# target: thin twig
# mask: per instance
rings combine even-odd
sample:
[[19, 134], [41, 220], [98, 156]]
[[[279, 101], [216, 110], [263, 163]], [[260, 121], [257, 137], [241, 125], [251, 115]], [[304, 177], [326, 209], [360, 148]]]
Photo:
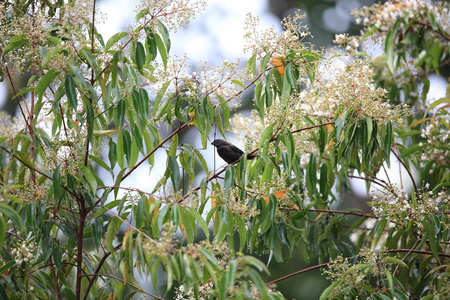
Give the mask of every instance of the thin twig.
[[408, 173], [410, 177], [413, 184], [416, 195], [418, 193], [418, 189], [413, 176], [412, 174], [398, 154], [393, 150], [397, 150], [397, 149], [393, 147], [395, 146], [391, 146], [391, 151], [396, 157], [400, 163], [401, 163]]
[[164, 298], [162, 298], [159, 296], [153, 294], [142, 289], [136, 285], [132, 284], [128, 282], [125, 283], [125, 280], [122, 279], [116, 276], [108, 274], [101, 274], [93, 273], [95, 274], [90, 274], [82, 275], [88, 277], [92, 276], [97, 277], [109, 277], [117, 280], [122, 282], [126, 285], [132, 286], [132, 287], [136, 289], [141, 293], [154, 297], [155, 299], [164, 300]]
[[[343, 260], [334, 260], [336, 261], [332, 261], [314, 266], [303, 269], [289, 274], [269, 282], [266, 284], [269, 285], [274, 284], [278, 282], [294, 276], [297, 275], [313, 270], [317, 269], [330, 265], [334, 264]], [[388, 250], [380, 251], [382, 253], [399, 253], [404, 252], [411, 253], [416, 253], [430, 255], [434, 255], [433, 252], [424, 250], [404, 249], [392, 249]], [[450, 254], [444, 253], [438, 253], [438, 256], [446, 257], [450, 258]], [[353, 256], [351, 257], [344, 258], [347, 260], [364, 257], [365, 256]]]
[[361, 213], [349, 211], [330, 210], [322, 209], [314, 209], [310, 208], [309, 211], [318, 212], [328, 213], [339, 214], [356, 215], [354, 216], [366, 217], [371, 218], [378, 219], [379, 217], [375, 215]]
[[[110, 251], [108, 252], [106, 252], [100, 261], [95, 271], [95, 272], [97, 275], [100, 271], [103, 265], [106, 261], [106, 259], [113, 253]], [[89, 283], [87, 287], [84, 295], [83, 300], [87, 299], [89, 292], [94, 283], [95, 280], [97, 276], [95, 276], [89, 279]], [[114, 252], [119, 250], [122, 246], [122, 243], [119, 243], [113, 250]]]
[[166, 142], [176, 134], [188, 125], [186, 123], [182, 123], [180, 126], [169, 135], [161, 142], [151, 151], [142, 159], [136, 164], [122, 177], [121, 182], [124, 180], [134, 171], [144, 162], [154, 153]]

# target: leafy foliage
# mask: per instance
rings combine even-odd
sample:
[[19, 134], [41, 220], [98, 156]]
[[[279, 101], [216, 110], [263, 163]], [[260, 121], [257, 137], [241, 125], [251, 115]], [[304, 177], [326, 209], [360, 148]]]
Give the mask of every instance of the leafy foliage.
[[[134, 27], [127, 32], [118, 32], [105, 42], [95, 28], [96, 5], [86, 1], [25, 2], [6, 1], [1, 7], [0, 34], [2, 73], [14, 88], [21, 118], [6, 122], [0, 136], [1, 195], [0, 214], [0, 293], [4, 299], [128, 299], [137, 294], [146, 294], [158, 299], [175, 288], [178, 299], [207, 297], [211, 299], [285, 299], [280, 293], [267, 278], [270, 261], [288, 261], [299, 252], [307, 262], [317, 259], [332, 284], [322, 292], [322, 298], [351, 299], [362, 296], [373, 299], [444, 298], [450, 296], [448, 280], [449, 200], [449, 96], [430, 103], [426, 98], [431, 85], [427, 76], [449, 65], [448, 5], [427, 6], [422, 1], [376, 5], [355, 13], [365, 20], [366, 35], [359, 37], [339, 36], [335, 41], [345, 47], [335, 51], [316, 50], [302, 40], [309, 34], [298, 13], [284, 20], [281, 35], [272, 29], [260, 30], [257, 18], [249, 17], [246, 25], [250, 57], [244, 70], [238, 70], [239, 62], [225, 62], [215, 69], [206, 65], [189, 75], [186, 58], [172, 57], [170, 31], [182, 26], [202, 8], [202, 3], [182, 1], [145, 1], [139, 7]], [[195, 143], [180, 143], [180, 137], [187, 131], [197, 131], [204, 149], [213, 129], [225, 137], [227, 130], [236, 130], [246, 142], [248, 152], [261, 154], [250, 162], [244, 155], [238, 163], [212, 169]], [[341, 202], [339, 193], [350, 190], [350, 179], [362, 180], [372, 194], [372, 213], [331, 209]], [[379, 178], [378, 174], [398, 161], [412, 182], [412, 189]], [[247, 90], [253, 91], [254, 112], [246, 119], [230, 114], [240, 96]], [[383, 42], [385, 55], [372, 60], [359, 46], [372, 37]], [[154, 189], [140, 190], [131, 181], [141, 176], [144, 168]], [[32, 74], [25, 88], [17, 86], [12, 71]], [[157, 291], [144, 289], [139, 282], [143, 277], [152, 282]], [[161, 160], [166, 167], [159, 178], [153, 167]], [[255, 257], [268, 254], [267, 263]], [[395, 8], [398, 14], [383, 14]]]

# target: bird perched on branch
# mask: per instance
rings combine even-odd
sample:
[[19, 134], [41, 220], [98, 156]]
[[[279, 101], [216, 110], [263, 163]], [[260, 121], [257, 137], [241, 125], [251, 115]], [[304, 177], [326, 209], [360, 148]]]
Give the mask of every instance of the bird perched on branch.
[[[240, 149], [234, 145], [222, 139], [215, 139], [211, 144], [217, 148], [217, 151], [219, 155], [223, 160], [229, 164], [235, 162], [242, 156], [244, 152]], [[252, 159], [256, 157], [257, 157], [257, 155], [251, 154], [247, 154], [247, 159]]]

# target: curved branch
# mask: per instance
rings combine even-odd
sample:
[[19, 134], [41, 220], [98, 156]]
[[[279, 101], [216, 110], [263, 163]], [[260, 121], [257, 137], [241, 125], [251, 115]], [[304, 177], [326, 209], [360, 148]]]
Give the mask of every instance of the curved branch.
[[418, 189], [413, 176], [411, 172], [407, 167], [403, 161], [400, 157], [394, 150], [395, 149], [394, 146], [391, 146], [391, 152], [395, 155], [398, 160], [406, 170], [408, 173], [410, 177], [413, 184], [416, 195], [418, 193]]
[[[271, 281], [266, 284], [270, 285], [294, 276], [297, 275], [310, 271], [334, 264], [343, 260], [335, 260], [329, 262], [317, 265], [300, 270], [297, 271]], [[380, 251], [382, 253], [403, 253], [405, 252], [409, 254], [410, 253], [416, 253], [430, 255], [434, 255], [432, 251], [421, 250], [407, 249], [392, 249], [388, 250]], [[351, 259], [365, 257], [362, 255], [357, 255], [350, 257], [344, 258], [344, 260], [349, 260]], [[438, 256], [446, 257], [450, 258], [450, 254], [444, 253], [438, 253]]]
[[309, 211], [318, 212], [328, 213], [339, 214], [355, 215], [356, 216], [372, 218], [378, 219], [381, 218], [375, 215], [361, 213], [348, 211], [329, 210], [321, 209], [314, 209], [310, 208]]
[[[95, 271], [95, 274], [98, 274], [100, 271], [103, 265], [106, 261], [106, 259], [113, 253], [110, 251], [108, 252], [106, 252], [100, 261]], [[96, 278], [96, 276], [92, 276], [94, 277], [90, 278], [89, 283], [86, 289], [85, 294], [83, 298], [83, 300], [87, 299], [90, 290], [93, 285]], [[119, 250], [122, 246], [122, 243], [119, 243], [113, 250], [114, 252]], [[85, 275], [83, 276], [87, 276], [89, 275]]]
[[121, 178], [121, 182], [124, 180], [134, 171], [144, 162], [154, 153], [160, 148], [161, 148], [164, 143], [165, 143], [176, 134], [187, 126], [187, 124], [186, 123], [182, 123], [179, 127], [170, 134], [162, 141], [151, 151], [142, 159], [137, 163]]
[[148, 295], [156, 299], [163, 300], [165, 299], [161, 297], [148, 292], [135, 285], [128, 282], [125, 283], [125, 281], [119, 277], [108, 274], [101, 274], [95, 273], [93, 274], [87, 274], [82, 276], [90, 277], [88, 276], [93, 276], [93, 278], [98, 277], [109, 277], [117, 280], [122, 282], [126, 285], [132, 286], [132, 287], [136, 289], [141, 293]]

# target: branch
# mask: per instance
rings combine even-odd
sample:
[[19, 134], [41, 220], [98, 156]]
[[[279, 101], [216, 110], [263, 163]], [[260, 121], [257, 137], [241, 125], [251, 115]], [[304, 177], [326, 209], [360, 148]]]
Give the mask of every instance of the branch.
[[169, 135], [161, 142], [150, 152], [142, 159], [135, 165], [122, 177], [121, 182], [124, 180], [134, 171], [144, 162], [166, 142], [176, 134], [187, 126], [187, 124], [186, 123], [182, 123], [180, 126]]
[[[113, 253], [110, 251], [108, 252], [106, 252], [100, 261], [95, 271], [95, 274], [98, 274], [100, 271], [103, 265], [106, 261], [106, 259]], [[89, 281], [89, 283], [87, 287], [84, 295], [83, 300], [86, 300], [88, 296], [90, 290], [93, 285], [95, 280], [97, 276], [93, 276]], [[114, 252], [119, 250], [122, 246], [122, 243], [119, 243], [113, 250]], [[89, 275], [85, 275], [83, 276], [87, 276]]]
[[83, 252], [83, 247], [84, 231], [86, 219], [87, 212], [85, 206], [85, 201], [79, 201], [80, 208], [79, 227], [77, 237], [77, 254], [76, 261], [77, 265], [76, 280], [76, 287], [75, 292], [76, 296], [76, 300], [81, 300], [81, 282], [83, 274], [82, 275]]
[[[330, 125], [336, 123], [333, 121], [331, 122], [323, 123], [307, 127], [306, 127], [292, 131], [290, 132], [292, 133], [296, 133], [318, 127]], [[216, 178], [225, 171], [228, 166], [229, 165], [225, 165], [220, 171], [216, 172], [210, 177], [206, 181], [209, 182]], [[198, 191], [201, 187], [199, 186], [193, 189], [192, 189], [190, 194], [185, 194], [187, 195], [183, 196], [179, 202], [187, 197], [194, 192]], [[259, 148], [255, 148], [255, 149], [248, 153], [248, 155], [249, 155], [253, 154], [259, 150]], [[231, 165], [235, 165], [236, 164], [240, 161], [242, 157], [235, 161], [235, 162], [231, 163]], [[275, 141], [277, 137], [275, 136], [269, 141], [271, 142]]]
[[[297, 271], [279, 278], [267, 283], [267, 285], [269, 285], [274, 284], [278, 282], [286, 279], [296, 275], [300, 274], [317, 269], [339, 262], [337, 259], [336, 261], [332, 261], [314, 266], [304, 269]], [[353, 258], [355, 257], [350, 257]]]
[[395, 155], [398, 160], [403, 166], [405, 168], [409, 175], [413, 184], [416, 195], [418, 193], [418, 189], [415, 182], [414, 178], [412, 174], [403, 161], [400, 157], [394, 150], [394, 149], [398, 150], [397, 149], [393, 147], [395, 146], [391, 146], [391, 152]]
[[52, 260], [52, 256], [51, 255], [49, 259], [51, 274], [52, 274], [52, 278], [53, 284], [55, 288], [55, 290], [56, 296], [58, 300], [62, 300], [63, 299], [61, 293], [60, 287], [59, 287], [57, 278], [55, 270], [55, 267]]
[[88, 276], [101, 277], [108, 277], [113, 278], [119, 281], [120, 281], [126, 285], [127, 285], [131, 286], [137, 290], [141, 293], [151, 296], [156, 299], [163, 300], [165, 299], [161, 297], [150, 293], [133, 284], [129, 283], [130, 282], [124, 283], [126, 282], [122, 279], [118, 277], [112, 275], [106, 274], [99, 274], [95, 273], [93, 274], [87, 274], [82, 276], [84, 276], [90, 277]]
[[[294, 272], [269, 282], [266, 284], [269, 285], [274, 284], [278, 282], [294, 276], [297, 275], [313, 270], [317, 269], [334, 264], [343, 260], [335, 260], [329, 262], [310, 267]], [[434, 255], [433, 252], [424, 250], [404, 249], [393, 249], [389, 250], [380, 251], [378, 252], [385, 253], [403, 253], [405, 252], [409, 254], [410, 253], [416, 253], [430, 255]], [[357, 256], [348, 257], [343, 259], [349, 260], [351, 259], [364, 257], [366, 256], [360, 255], [355, 255]], [[450, 258], [450, 254], [444, 253], [438, 253], [438, 256], [446, 257]]]
[[310, 208], [312, 209], [308, 209], [309, 211], [318, 212], [330, 213], [337, 214], [345, 214], [358, 216], [363, 217], [373, 218], [378, 219], [379, 217], [375, 215], [361, 213], [348, 211], [329, 210], [321, 209], [314, 209]]

